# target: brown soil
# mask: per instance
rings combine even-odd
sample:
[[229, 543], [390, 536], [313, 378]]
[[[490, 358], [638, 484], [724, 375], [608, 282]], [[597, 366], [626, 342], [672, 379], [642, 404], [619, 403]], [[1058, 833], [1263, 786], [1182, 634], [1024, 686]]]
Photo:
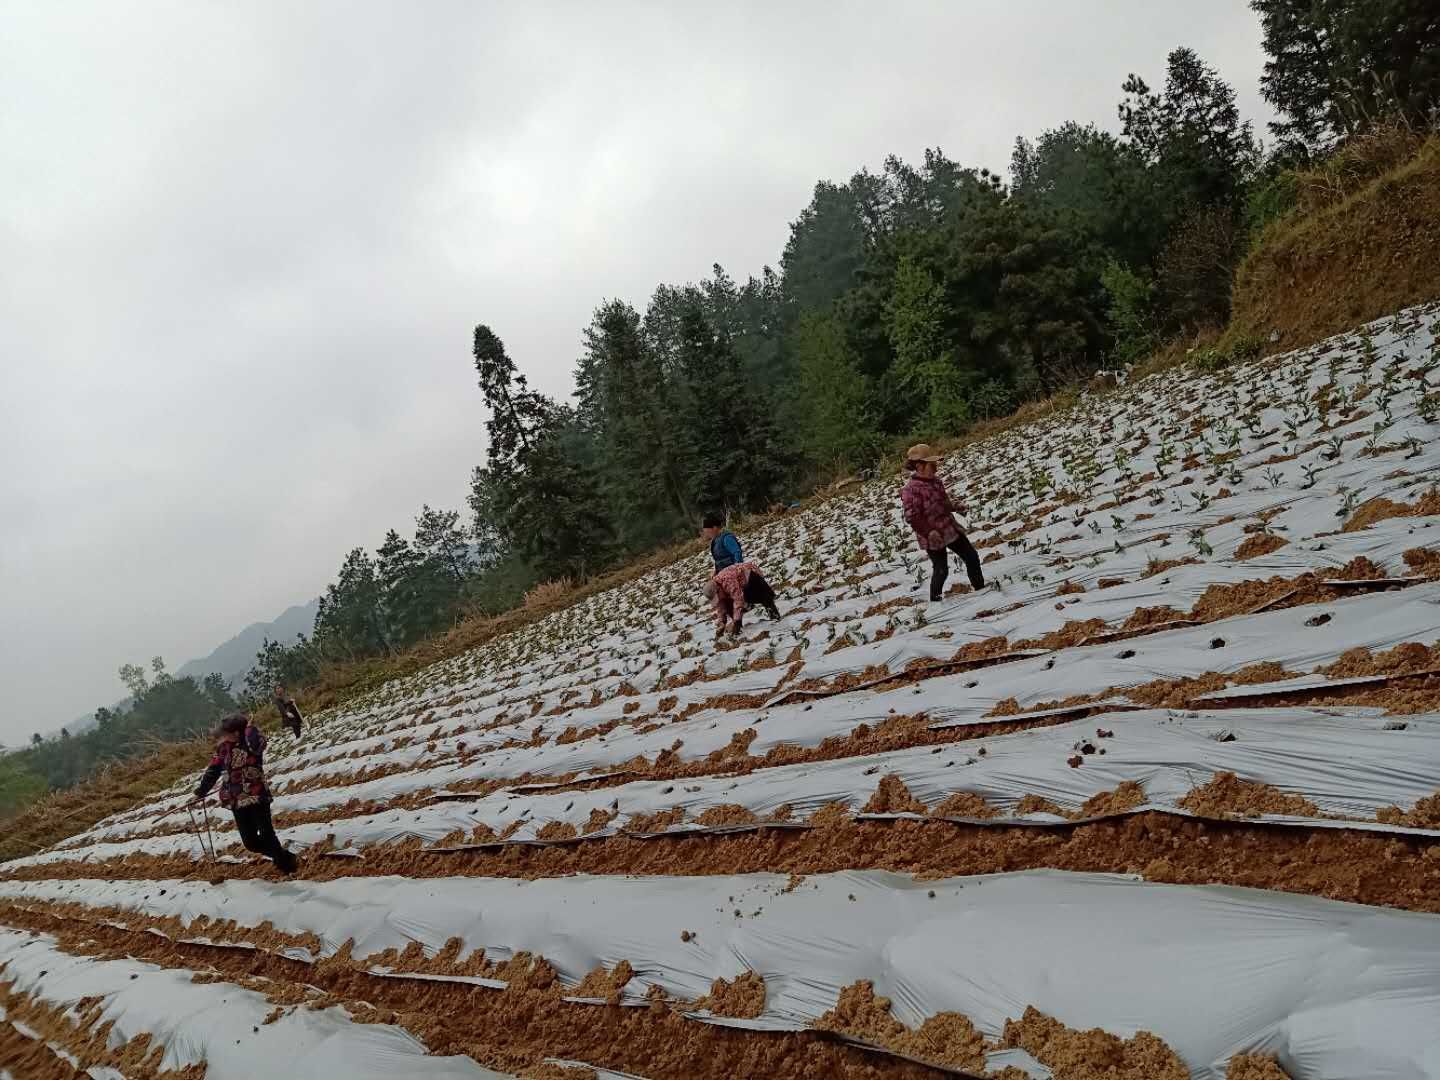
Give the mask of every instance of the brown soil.
[[[646, 1076], [682, 1076], [699, 1080], [729, 1080], [737, 1076], [835, 1077], [841, 1080], [922, 1079], [936, 1075], [928, 1068], [893, 1059], [879, 1060], [864, 1051], [806, 1033], [763, 1033], [695, 1023], [658, 1000], [648, 1008], [618, 1008], [564, 1003], [560, 986], [489, 991], [457, 984], [409, 982], [372, 976], [344, 957], [309, 965], [270, 954], [171, 943], [145, 933], [83, 924], [45, 914], [6, 910], [8, 924], [54, 934], [63, 950], [77, 955], [128, 956], [167, 968], [214, 968], [217, 978], [249, 987], [289, 1005], [302, 1000], [345, 1007], [357, 1022], [398, 1024], [414, 1034], [436, 1055], [465, 1055], [492, 1069], [514, 1073], [539, 1067], [545, 1057], [561, 1057]], [[130, 1076], [147, 1078], [158, 1075], [139, 1066], [147, 1048], [133, 1044], [106, 1061]], [[164, 1074], [167, 1079], [200, 1080], [204, 1071]], [[309, 983], [324, 993], [298, 996], [290, 989]], [[147, 1052], [158, 1064], [160, 1047]], [[99, 1016], [98, 1002], [87, 1015]], [[0, 1003], [8, 1004], [0, 984]], [[48, 1035], [50, 1028], [33, 1024]]]
[[1267, 554], [1287, 546], [1288, 542], [1284, 537], [1274, 533], [1255, 533], [1246, 538], [1237, 549], [1235, 556], [1236, 561], [1244, 561]]
[[1226, 1065], [1226, 1080], [1291, 1080], [1288, 1074], [1282, 1070], [1274, 1056], [1244, 1054], [1233, 1056]]
[[1430, 647], [1417, 642], [1407, 642], [1377, 654], [1364, 647], [1348, 650], [1332, 664], [1318, 668], [1318, 672], [1332, 678], [1346, 678], [1379, 675], [1397, 675], [1425, 671], [1440, 667], [1440, 643]]
[[684, 819], [685, 815], [683, 808], [676, 807], [646, 815], [632, 815], [624, 827], [629, 831], [641, 833], [657, 833], [665, 831]]
[[1181, 808], [1210, 817], [1253, 817], [1263, 814], [1315, 817], [1320, 816], [1320, 811], [1311, 801], [1297, 794], [1287, 794], [1270, 785], [1242, 780], [1232, 772], [1216, 773], [1208, 783], [1189, 792], [1177, 803]]
[[[180, 1069], [160, 1071], [165, 1048], [160, 1043], [152, 1046], [149, 1034], [138, 1036], [113, 1048], [108, 1045], [114, 1021], [101, 1022], [103, 998], [82, 998], [73, 1009], [52, 1005], [13, 988], [13, 983], [0, 982], [0, 1004], [6, 1011], [6, 1022], [0, 1024], [0, 1066], [21, 1070], [15, 1075], [42, 1080], [82, 1080], [86, 1075], [58, 1056], [46, 1043], [53, 1042], [75, 1055], [84, 1071], [97, 1066], [107, 1066], [139, 1080], [204, 1080], [207, 1070], [203, 1063]], [[40, 1034], [41, 1039], [26, 1038], [13, 1028], [12, 1022], [22, 1023]]]
[[766, 987], [762, 977], [752, 970], [743, 973], [732, 980], [718, 978], [713, 981], [710, 993], [694, 1002], [697, 1009], [707, 1009], [714, 1015], [733, 1018], [755, 1019], [764, 1013], [766, 1000]]
[[1085, 587], [1077, 581], [1067, 581], [1060, 586], [1056, 591], [1056, 595], [1060, 596], [1084, 593], [1086, 592]]
[[572, 996], [605, 999], [608, 1004], [618, 1004], [625, 985], [634, 977], [634, 971], [628, 960], [622, 960], [608, 971], [602, 966], [589, 973], [571, 992]]
[[1113, 791], [1100, 792], [1086, 801], [1075, 816], [1081, 818], [1123, 813], [1127, 812], [1147, 801], [1142, 784], [1132, 781], [1124, 781]]
[[1407, 568], [1411, 574], [1433, 578], [1440, 577], [1440, 550], [1418, 547], [1403, 552], [1403, 559]]
[[1057, 649], [1076, 646], [1089, 637], [1104, 630], [1106, 625], [1104, 621], [1099, 619], [1080, 620], [1069, 620], [1061, 628], [1034, 639], [1023, 639], [1012, 644], [1014, 650], [1026, 649]]
[[1342, 532], [1353, 532], [1385, 520], [1403, 517], [1440, 515], [1440, 489], [1431, 488], [1413, 504], [1398, 503], [1386, 498], [1378, 497], [1361, 504], [1343, 526]]
[[567, 840], [575, 838], [579, 834], [575, 825], [567, 822], [554, 821], [548, 823], [536, 832], [536, 838], [542, 840]]
[[861, 980], [841, 990], [835, 1007], [822, 1015], [814, 1024], [815, 1029], [835, 1032], [920, 1059], [979, 1074], [984, 1074], [985, 1048], [983, 1039], [968, 1019], [959, 1013], [942, 1013], [927, 1019], [918, 1030], [912, 1030], [893, 1017], [890, 998], [875, 996], [873, 985], [869, 980]]
[[1419, 799], [1410, 812], [1402, 811], [1398, 806], [1384, 807], [1376, 813], [1376, 820], [1385, 824], [1417, 828], [1440, 829], [1440, 789], [1435, 794]]
[[1139, 607], [1122, 624], [1121, 629], [1126, 630], [1141, 629], [1186, 618], [1185, 614], [1169, 606]]
[[697, 824], [707, 827], [718, 827], [753, 824], [760, 819], [752, 812], [739, 804], [721, 804], [709, 808], [700, 814], [695, 820]]
[[1142, 579], [1152, 577], [1186, 565], [1198, 565], [1200, 561], [1192, 556], [1180, 559], [1161, 560], [1148, 564], [1141, 576]]
[[874, 793], [862, 809], [863, 813], [886, 814], [891, 813], [926, 813], [926, 806], [915, 798], [897, 775], [891, 774], [883, 777]]
[[1027, 794], [1020, 800], [1015, 809], [1016, 816], [1037, 813], [1046, 813], [1062, 816], [1067, 816], [1063, 809], [1052, 801], [1044, 797], [1032, 794]]
[[581, 1066], [564, 1066], [551, 1063], [543, 1063], [523, 1070], [519, 1075], [525, 1080], [594, 1080], [599, 1075], [594, 1069]]
[[592, 809], [585, 825], [581, 831], [585, 834], [597, 832], [607, 828], [618, 816], [618, 810], [606, 810], [598, 807]]
[[808, 820], [809, 824], [821, 829], [828, 828], [847, 823], [852, 818], [847, 803], [837, 801], [826, 804], [814, 812]]
[[949, 796], [930, 811], [931, 815], [937, 817], [945, 816], [984, 819], [990, 819], [1000, 816], [1000, 811], [991, 805], [978, 795], [968, 792], [956, 792]]
[[1142, 1031], [1125, 1041], [1098, 1028], [1082, 1031], [1073, 1029], [1029, 1006], [1021, 1020], [1007, 1020], [1002, 1041], [1005, 1046], [1022, 1048], [1049, 1067], [1057, 1080], [1189, 1080], [1190, 1072], [1177, 1055], [1163, 1042], [1149, 1031]]

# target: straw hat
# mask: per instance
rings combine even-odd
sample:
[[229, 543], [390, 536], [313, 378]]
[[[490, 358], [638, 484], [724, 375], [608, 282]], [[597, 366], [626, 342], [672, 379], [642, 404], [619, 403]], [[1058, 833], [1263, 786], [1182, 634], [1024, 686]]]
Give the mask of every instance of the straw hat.
[[938, 463], [942, 460], [943, 456], [928, 444], [921, 443], [913, 446], [906, 453], [906, 465], [912, 465], [919, 462]]

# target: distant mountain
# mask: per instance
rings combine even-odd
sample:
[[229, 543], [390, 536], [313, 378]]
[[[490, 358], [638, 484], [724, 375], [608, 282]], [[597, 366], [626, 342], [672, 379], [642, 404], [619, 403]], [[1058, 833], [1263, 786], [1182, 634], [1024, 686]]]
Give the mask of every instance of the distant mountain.
[[299, 635], [312, 633], [319, 598], [306, 604], [292, 606], [272, 621], [252, 624], [215, 649], [206, 657], [188, 662], [174, 672], [177, 677], [191, 676], [200, 679], [213, 672], [218, 672], [236, 688], [241, 687], [245, 675], [253, 666], [256, 654], [267, 638], [288, 645]]
[[[293, 642], [297, 635], [312, 633], [319, 597], [306, 604], [292, 606], [272, 621], [252, 624], [218, 647], [205, 657], [187, 662], [172, 673], [177, 677], [191, 676], [200, 679], [213, 672], [217, 672], [230, 682], [233, 690], [243, 687], [244, 677], [253, 665], [257, 653], [267, 638], [286, 644]], [[95, 726], [93, 711], [65, 725], [72, 734], [78, 734]], [[108, 706], [113, 709], [127, 709], [134, 699], [127, 697]]]

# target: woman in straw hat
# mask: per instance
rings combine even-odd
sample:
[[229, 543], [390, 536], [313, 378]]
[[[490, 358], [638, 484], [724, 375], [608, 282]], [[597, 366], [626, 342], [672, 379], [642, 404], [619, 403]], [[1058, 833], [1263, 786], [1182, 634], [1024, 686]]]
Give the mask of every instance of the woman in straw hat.
[[948, 553], [954, 551], [965, 564], [972, 587], [979, 591], [985, 584], [979, 556], [953, 516], [960, 508], [954, 504], [936, 470], [943, 457], [927, 444], [918, 444], [907, 451], [906, 467], [912, 474], [902, 491], [901, 498], [905, 519], [915, 532], [919, 546], [929, 556], [933, 567], [930, 589], [930, 601], [940, 601], [949, 572]]

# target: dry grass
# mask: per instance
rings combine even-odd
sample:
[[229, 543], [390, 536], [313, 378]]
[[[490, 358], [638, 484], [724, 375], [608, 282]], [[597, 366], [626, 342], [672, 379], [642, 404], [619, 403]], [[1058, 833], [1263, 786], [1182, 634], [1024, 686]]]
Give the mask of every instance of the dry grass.
[[522, 606], [527, 609], [552, 605], [568, 596], [574, 591], [575, 585], [573, 579], [567, 576], [537, 584], [525, 593]]
[[195, 770], [207, 760], [211, 748], [208, 739], [200, 738], [182, 743], [156, 743], [154, 751], [131, 761], [110, 764], [76, 787], [46, 795], [6, 822], [0, 834], [0, 861], [32, 854], [86, 829], [108, 816], [128, 809]]
[[1273, 346], [1276, 351], [1303, 346], [1409, 306], [1440, 298], [1440, 136], [1432, 136], [1416, 147], [1404, 141], [1368, 144], [1363, 151], [1385, 164], [1400, 150], [1414, 147], [1408, 159], [1345, 195], [1355, 176], [1377, 166], [1375, 161], [1361, 161], [1362, 149], [1353, 150], [1350, 159], [1312, 176], [1310, 201], [1325, 204], [1313, 213], [1288, 218], [1270, 226], [1236, 273], [1232, 326], [1268, 340], [1272, 332], [1279, 334]]

